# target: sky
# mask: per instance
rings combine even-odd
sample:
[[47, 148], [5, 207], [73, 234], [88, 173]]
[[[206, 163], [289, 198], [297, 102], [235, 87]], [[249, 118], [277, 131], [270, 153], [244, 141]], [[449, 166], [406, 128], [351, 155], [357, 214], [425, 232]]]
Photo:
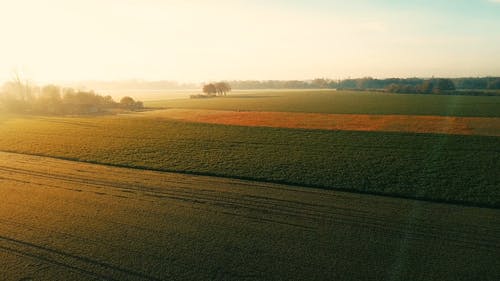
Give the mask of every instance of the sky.
[[0, 80], [10, 79], [15, 72], [19, 73], [26, 79], [43, 82], [93, 80], [116, 80], [133, 79], [156, 80], [175, 80], [183, 82], [199, 82], [217, 80], [230, 80], [309, 79], [323, 77], [338, 79], [352, 77], [429, 77], [500, 76], [500, 0], [369, 0], [337, 1], [333, 0], [75, 0], [0, 0]]

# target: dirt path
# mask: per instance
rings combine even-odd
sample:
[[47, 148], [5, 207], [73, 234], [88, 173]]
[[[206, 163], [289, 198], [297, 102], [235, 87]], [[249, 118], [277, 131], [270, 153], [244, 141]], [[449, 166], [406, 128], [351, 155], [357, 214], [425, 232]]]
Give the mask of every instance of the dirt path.
[[500, 210], [475, 208], [321, 190], [211, 177], [193, 176], [119, 168], [0, 152], [0, 280], [230, 280], [500, 280]]
[[167, 118], [192, 122], [231, 125], [254, 126], [333, 130], [372, 131], [399, 132], [425, 133], [473, 135], [500, 136], [500, 118], [464, 117], [427, 116], [407, 115], [374, 115], [352, 114], [327, 114], [305, 113], [271, 112], [246, 112], [188, 109], [170, 109], [147, 112], [147, 115], [162, 118]]

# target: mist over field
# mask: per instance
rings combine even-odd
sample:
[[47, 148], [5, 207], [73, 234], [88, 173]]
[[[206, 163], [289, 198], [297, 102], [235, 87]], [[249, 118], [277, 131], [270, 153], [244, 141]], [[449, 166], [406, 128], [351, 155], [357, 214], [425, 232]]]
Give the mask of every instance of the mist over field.
[[0, 2], [0, 187], [0, 281], [151, 280], [500, 280], [500, 30], [500, 2], [495, 0], [343, 1], [306, 0], [239, 1], [74, 0], [21, 0]]

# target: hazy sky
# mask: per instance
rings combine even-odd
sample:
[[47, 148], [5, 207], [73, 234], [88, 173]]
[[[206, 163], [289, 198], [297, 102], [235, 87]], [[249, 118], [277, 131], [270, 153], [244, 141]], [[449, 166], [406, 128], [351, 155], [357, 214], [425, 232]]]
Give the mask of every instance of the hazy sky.
[[150, 80], [205, 81], [219, 79], [305, 79], [319, 77], [340, 78], [370, 76], [378, 77], [407, 76], [471, 76], [500, 75], [500, 0], [366, 0], [336, 1], [332, 0], [85, 0], [0, 0], [0, 80], [8, 79], [15, 70], [36, 81], [84, 80], [89, 79], [108, 80], [136, 78]]

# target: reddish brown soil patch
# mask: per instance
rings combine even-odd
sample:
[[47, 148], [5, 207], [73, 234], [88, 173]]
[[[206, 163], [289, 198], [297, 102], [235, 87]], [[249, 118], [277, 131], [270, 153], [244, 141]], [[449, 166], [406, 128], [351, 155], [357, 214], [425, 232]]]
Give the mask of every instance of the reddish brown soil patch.
[[355, 114], [329, 114], [307, 113], [273, 112], [246, 112], [186, 109], [171, 109], [151, 112], [147, 115], [191, 122], [231, 125], [310, 129], [335, 130], [369, 131], [404, 132], [473, 135], [483, 135], [500, 136], [500, 118], [461, 117], [428, 116], [406, 115], [377, 115]]

